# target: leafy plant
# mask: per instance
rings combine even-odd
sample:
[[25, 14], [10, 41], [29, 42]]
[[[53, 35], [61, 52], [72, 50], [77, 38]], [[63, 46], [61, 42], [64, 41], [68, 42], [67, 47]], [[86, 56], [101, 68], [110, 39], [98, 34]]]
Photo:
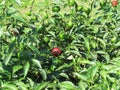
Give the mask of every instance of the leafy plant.
[[[120, 44], [120, 40], [119, 19], [120, 19], [119, 12], [120, 14], [119, 8], [120, 6], [117, 0], [112, 1], [108, 0], [53, 0], [30, 0], [29, 2], [25, 0], [0, 0], [0, 71], [0, 90], [60, 90], [120, 90], [119, 80], [120, 76], [120, 66], [119, 62], [120, 56], [120, 49], [119, 51]], [[114, 1], [115, 5], [112, 5]]]

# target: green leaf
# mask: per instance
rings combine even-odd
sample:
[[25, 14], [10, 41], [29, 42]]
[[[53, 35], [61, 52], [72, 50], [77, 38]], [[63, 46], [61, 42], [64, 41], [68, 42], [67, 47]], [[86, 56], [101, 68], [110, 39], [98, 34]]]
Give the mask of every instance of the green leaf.
[[59, 84], [57, 84], [53, 82], [54, 83], [49, 83], [47, 86], [47, 88], [51, 88], [52, 89], [59, 86], [57, 85]]
[[59, 85], [61, 89], [62, 90], [62, 89], [65, 90], [75, 90], [75, 86], [72, 82], [68, 81], [63, 81], [65, 82], [61, 82]]
[[13, 69], [12, 74], [15, 75], [13, 74], [22, 68], [22, 66], [20, 65], [16, 65], [12, 67], [14, 68]]
[[56, 36], [55, 37], [55, 32], [51, 31], [47, 32], [50, 34], [55, 38]]
[[107, 75], [107, 71], [105, 71], [104, 69], [100, 71], [100, 75], [106, 80]]
[[0, 70], [0, 78], [3, 77], [10, 79], [11, 75], [11, 73], [10, 72], [6, 70], [2, 70], [1, 72]]
[[0, 6], [4, 5], [5, 3], [5, 1], [2, 1], [0, 4]]
[[28, 81], [31, 88], [33, 89], [34, 83], [34, 82], [31, 78], [27, 78]]
[[39, 68], [41, 69], [42, 67], [40, 61], [36, 59], [32, 59], [33, 64], [34, 64]]
[[89, 52], [90, 52], [90, 46], [89, 48], [90, 44], [89, 46], [89, 41], [85, 38], [84, 37], [84, 42], [86, 47]]
[[109, 71], [115, 66], [110, 64], [106, 65], [104, 64], [100, 67], [103, 69]]
[[84, 36], [80, 34], [79, 36], [84, 39], [84, 43], [88, 51], [90, 52], [90, 47], [88, 39], [84, 37]]
[[17, 20], [26, 24], [26, 23], [25, 19], [21, 16], [17, 14], [13, 14], [11, 17]]
[[0, 81], [0, 87], [4, 86], [3, 85], [3, 81], [1, 79]]
[[79, 52], [79, 51], [74, 50], [70, 50], [70, 52], [79, 56], [81, 56]]
[[104, 40], [99, 38], [96, 39], [103, 45], [103, 48], [106, 48], [106, 44]]
[[115, 83], [116, 79], [115, 78], [110, 76], [111, 75], [107, 75], [107, 80], [108, 78], [109, 82], [111, 82]]
[[13, 52], [10, 52], [5, 56], [4, 61], [5, 65], [7, 65], [10, 60], [12, 56]]
[[44, 81], [45, 79], [46, 81], [47, 77], [46, 73], [44, 69], [38, 69], [43, 78]]
[[27, 84], [25, 84], [22, 82], [15, 82], [15, 83], [20, 89], [21, 90], [28, 90], [28, 89], [26, 85]]
[[86, 82], [81, 82], [83, 81], [79, 82], [79, 90], [86, 90], [86, 89], [88, 86]]
[[99, 64], [98, 64], [91, 66], [88, 70], [87, 75], [90, 81], [93, 81], [95, 76], [98, 71], [99, 67]]
[[28, 62], [27, 62], [24, 67], [24, 79], [28, 73], [30, 67], [30, 63]]
[[39, 48], [37, 48], [34, 46], [30, 45], [29, 48], [37, 54], [40, 55], [40, 53], [38, 49]]
[[115, 45], [115, 47], [119, 47], [120, 46], [120, 42], [117, 42]]
[[57, 68], [57, 72], [59, 70], [61, 70], [68, 67], [72, 66], [74, 63], [66, 64], [66, 63]]
[[69, 80], [69, 76], [65, 73], [60, 73], [59, 75]]
[[17, 4], [21, 5], [21, 0], [15, 0]]
[[48, 84], [48, 82], [43, 82], [39, 84], [34, 87], [35, 89], [33, 90], [41, 90], [45, 88]]
[[100, 54], [104, 54], [105, 56], [106, 52], [102, 51], [96, 51], [96, 53]]
[[17, 85], [5, 83], [3, 86], [4, 90], [17, 90], [19, 89], [15, 86]]
[[118, 87], [119, 89], [120, 87], [119, 88], [115, 82], [114, 84], [113, 82], [111, 89], [112, 90], [118, 90]]
[[87, 76], [80, 73], [73, 72], [75, 73], [72, 73], [80, 79], [80, 80], [87, 81], [88, 77]]
[[6, 66], [9, 62], [11, 58], [14, 51], [15, 46], [15, 42], [12, 42], [10, 45], [8, 52], [5, 56], [3, 60], [5, 60], [2, 62], [4, 62]]
[[112, 64], [116, 66], [120, 67], [120, 61], [119, 63], [120, 57], [115, 57], [117, 58], [113, 58], [110, 62]]

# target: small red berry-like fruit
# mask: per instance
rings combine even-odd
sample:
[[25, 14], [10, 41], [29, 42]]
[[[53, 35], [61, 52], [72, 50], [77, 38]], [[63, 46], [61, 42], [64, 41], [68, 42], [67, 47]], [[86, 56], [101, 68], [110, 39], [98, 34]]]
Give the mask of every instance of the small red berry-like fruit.
[[118, 5], [118, 1], [117, 0], [113, 0], [112, 3], [113, 8], [114, 7]]
[[17, 31], [12, 30], [11, 33], [12, 35], [17, 36], [19, 35], [19, 32]]
[[60, 55], [61, 53], [61, 51], [59, 47], [56, 47], [52, 49], [52, 55], [56, 57]]

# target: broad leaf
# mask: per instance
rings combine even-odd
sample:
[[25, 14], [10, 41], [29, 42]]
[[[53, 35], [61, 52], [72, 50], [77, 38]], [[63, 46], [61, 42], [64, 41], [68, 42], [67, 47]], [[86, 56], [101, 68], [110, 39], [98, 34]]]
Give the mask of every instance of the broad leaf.
[[88, 77], [90, 81], [93, 81], [95, 76], [97, 73], [99, 68], [99, 64], [97, 64], [92, 66], [88, 69], [87, 73], [87, 77]]
[[10, 90], [17, 90], [19, 89], [15, 86], [17, 85], [5, 83], [2, 88], [4, 88], [4, 90], [7, 90], [5, 89]]
[[35, 87], [34, 85], [34, 90], [41, 90], [45, 88], [49, 83], [50, 82], [43, 82], [39, 84], [38, 83]]
[[36, 59], [32, 59], [33, 64], [34, 64], [39, 68], [41, 69], [42, 67], [40, 61]]
[[5, 60], [2, 62], [4, 62], [6, 66], [9, 62], [11, 58], [14, 51], [15, 46], [15, 42], [12, 42], [10, 45], [8, 52], [5, 56], [3, 60]]
[[63, 81], [65, 82], [61, 82], [59, 85], [61, 89], [62, 90], [62, 89], [67, 90], [75, 90], [75, 86], [72, 82], [68, 81]]
[[21, 0], [15, 0], [17, 4], [21, 5]]
[[45, 79], [46, 81], [47, 77], [46, 73], [44, 69], [39, 69], [39, 71], [43, 78], [44, 81]]
[[26, 62], [25, 66], [24, 64], [24, 79], [28, 73], [30, 67], [30, 63], [29, 62]]
[[12, 73], [14, 76], [14, 72], [15, 73], [23, 67], [20, 65], [16, 65], [12, 67], [14, 68], [13, 69]]

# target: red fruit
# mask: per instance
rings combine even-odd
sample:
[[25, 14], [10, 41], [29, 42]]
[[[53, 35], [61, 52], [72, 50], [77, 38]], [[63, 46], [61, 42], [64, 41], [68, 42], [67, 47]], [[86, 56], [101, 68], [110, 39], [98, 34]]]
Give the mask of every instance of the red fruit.
[[117, 0], [113, 0], [115, 1], [112, 1], [112, 6], [114, 7], [118, 5], [118, 1]]
[[19, 35], [19, 33], [14, 31], [11, 31], [11, 34], [15, 36]]
[[52, 49], [52, 55], [56, 57], [60, 55], [61, 53], [61, 51], [59, 47], [56, 47]]

